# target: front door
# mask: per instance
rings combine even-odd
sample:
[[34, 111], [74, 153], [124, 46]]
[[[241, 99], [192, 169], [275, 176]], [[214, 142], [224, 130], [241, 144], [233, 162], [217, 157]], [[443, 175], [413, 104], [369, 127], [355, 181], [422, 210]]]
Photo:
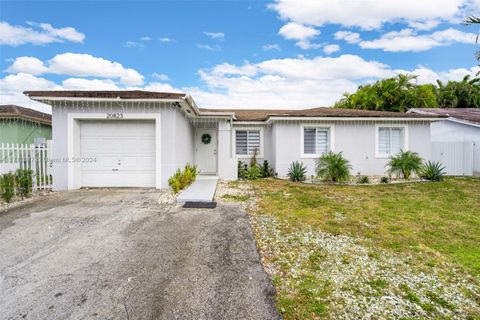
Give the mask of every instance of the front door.
[[196, 153], [195, 151], [196, 164], [198, 168], [202, 174], [217, 174], [217, 133], [216, 129], [197, 129], [195, 139]]

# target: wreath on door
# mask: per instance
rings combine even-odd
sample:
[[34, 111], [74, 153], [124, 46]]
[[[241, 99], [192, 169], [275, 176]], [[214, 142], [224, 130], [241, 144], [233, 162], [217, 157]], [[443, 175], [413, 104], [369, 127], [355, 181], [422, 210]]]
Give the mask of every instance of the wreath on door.
[[211, 140], [211, 135], [209, 134], [203, 134], [201, 138], [202, 142], [205, 144], [210, 144]]

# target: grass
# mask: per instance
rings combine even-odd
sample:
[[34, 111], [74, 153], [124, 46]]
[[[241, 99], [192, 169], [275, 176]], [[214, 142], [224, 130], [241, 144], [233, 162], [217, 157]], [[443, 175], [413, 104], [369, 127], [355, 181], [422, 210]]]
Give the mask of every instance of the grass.
[[[357, 288], [354, 284], [343, 285], [345, 291], [369, 301], [389, 292], [396, 291], [401, 298], [420, 307], [430, 317], [439, 317], [439, 309], [446, 309], [456, 312], [465, 312], [432, 289], [448, 283], [455, 287], [460, 274], [464, 281], [478, 283], [480, 272], [480, 179], [470, 178], [447, 178], [442, 182], [372, 185], [366, 186], [330, 185], [312, 185], [281, 180], [255, 181], [249, 183], [254, 190], [257, 198], [257, 209], [252, 213], [254, 224], [260, 224], [256, 231], [257, 240], [263, 252], [264, 261], [273, 269], [273, 280], [278, 292], [276, 305], [286, 319], [304, 319], [333, 318], [338, 304], [332, 304], [335, 288], [328, 279], [329, 267], [336, 268], [326, 253], [302, 238], [314, 230], [339, 237], [348, 236], [366, 248], [367, 259], [381, 263], [383, 252], [397, 256], [416, 272], [435, 275], [439, 281], [430, 287], [399, 285], [386, 278], [381, 274], [363, 275]], [[357, 257], [349, 255], [348, 251], [338, 258], [338, 264], [344, 265], [344, 271], [354, 267]], [[471, 288], [463, 295], [479, 303], [478, 293], [470, 293]], [[466, 311], [465, 315], [480, 316], [478, 303], [473, 311]], [[393, 270], [400, 274], [403, 270]], [[270, 226], [274, 220], [276, 225]]]
[[[399, 252], [427, 253], [434, 257], [444, 257], [475, 275], [480, 275], [480, 252], [478, 248], [480, 241], [480, 179], [470, 178], [447, 178], [444, 182], [399, 184], [364, 186], [345, 186], [337, 185], [321, 186], [293, 183], [281, 180], [259, 181], [253, 182], [254, 188], [264, 190], [263, 195], [258, 203], [258, 211], [263, 214], [272, 215], [287, 221], [289, 225], [293, 227], [305, 224], [317, 227], [326, 232], [368, 239], [376, 245]], [[338, 220], [337, 215], [342, 215], [344, 219]]]

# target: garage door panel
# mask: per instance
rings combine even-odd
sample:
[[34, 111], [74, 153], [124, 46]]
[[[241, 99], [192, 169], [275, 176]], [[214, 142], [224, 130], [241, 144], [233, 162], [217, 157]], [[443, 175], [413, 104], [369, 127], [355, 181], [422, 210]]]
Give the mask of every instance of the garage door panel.
[[92, 160], [81, 163], [81, 172], [82, 186], [99, 187], [155, 187], [155, 168], [156, 164], [155, 151], [155, 123], [151, 121], [117, 121], [82, 121], [80, 127], [80, 152], [82, 158]]

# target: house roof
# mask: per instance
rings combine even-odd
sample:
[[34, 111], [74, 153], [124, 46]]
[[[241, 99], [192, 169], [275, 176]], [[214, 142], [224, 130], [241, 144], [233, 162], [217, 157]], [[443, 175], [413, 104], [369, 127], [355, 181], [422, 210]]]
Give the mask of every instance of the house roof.
[[266, 121], [273, 118], [280, 117], [317, 117], [322, 118], [329, 117], [358, 118], [401, 118], [410, 119], [435, 118], [442, 118], [446, 116], [439, 115], [412, 113], [388, 112], [351, 109], [344, 109], [324, 107], [300, 110], [266, 109], [197, 109], [191, 97], [183, 93], [156, 92], [136, 90], [130, 91], [120, 91], [26, 91], [23, 93], [37, 100], [48, 100], [48, 98], [83, 98], [104, 99], [108, 98], [113, 99], [184, 99], [194, 108], [195, 112], [200, 111], [200, 115], [206, 116], [225, 115], [231, 116], [234, 114], [234, 121]]
[[270, 118], [281, 117], [334, 117], [355, 118], [359, 117], [366, 118], [404, 118], [408, 119], [437, 118], [444, 118], [444, 116], [438, 115], [431, 115], [412, 113], [390, 112], [352, 109], [345, 109], [326, 107], [298, 110], [285, 110], [251, 109], [200, 109], [201, 112], [233, 112], [237, 121], [265, 121]]
[[480, 124], [480, 108], [424, 108], [420, 109], [413, 109], [409, 111], [419, 114], [438, 115], [449, 117], [456, 119], [475, 124]]
[[58, 98], [56, 97], [67, 98], [105, 98], [136, 99], [178, 99], [186, 97], [186, 94], [182, 93], [157, 92], [137, 90], [123, 91], [115, 90], [117, 91], [69, 91], [51, 90], [49, 91], [25, 91], [24, 94], [33, 97]]
[[52, 120], [51, 119], [51, 115], [49, 114], [26, 108], [15, 105], [0, 105], [0, 118], [20, 119], [38, 122], [48, 125], [51, 125]]

